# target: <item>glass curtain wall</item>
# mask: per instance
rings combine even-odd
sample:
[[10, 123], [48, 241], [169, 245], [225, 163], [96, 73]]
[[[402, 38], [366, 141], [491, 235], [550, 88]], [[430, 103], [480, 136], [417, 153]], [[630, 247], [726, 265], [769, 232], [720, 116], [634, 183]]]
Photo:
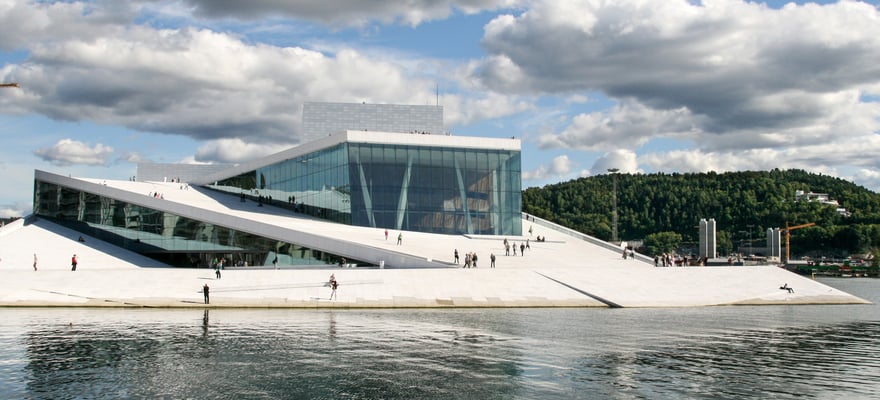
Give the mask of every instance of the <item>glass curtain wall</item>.
[[350, 175], [352, 179], [352, 209], [357, 211], [352, 216], [355, 225], [380, 227], [447, 234], [517, 235], [521, 233], [520, 212], [521, 208], [520, 153], [516, 151], [409, 146], [351, 143], [349, 149]]
[[[129, 203], [49, 183], [37, 181], [35, 185], [34, 214], [86, 234], [155, 259], [170, 265], [185, 267], [209, 267], [214, 260], [224, 259], [227, 266], [271, 266], [274, 258], [278, 257], [280, 266], [309, 266], [335, 264], [340, 262], [339, 256], [287, 242], [272, 239], [222, 226], [211, 224]], [[358, 260], [347, 260], [360, 265], [370, 265]]]
[[350, 187], [344, 145], [339, 145], [268, 166], [217, 182], [209, 187], [215, 189], [237, 194], [244, 199], [265, 203], [339, 223], [351, 224]]
[[408, 230], [433, 233], [456, 234], [521, 235], [521, 164], [519, 151], [483, 149], [468, 149], [386, 144], [346, 143], [291, 159], [218, 182], [212, 188], [238, 194], [256, 201], [265, 202], [332, 221], [360, 226]]

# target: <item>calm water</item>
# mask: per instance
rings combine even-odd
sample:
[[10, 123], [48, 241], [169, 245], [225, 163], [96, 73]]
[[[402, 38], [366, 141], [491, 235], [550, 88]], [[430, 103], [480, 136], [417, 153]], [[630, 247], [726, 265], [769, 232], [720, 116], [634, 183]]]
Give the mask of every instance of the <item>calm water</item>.
[[[341, 399], [508, 399], [599, 398], [630, 399], [705, 398], [709, 399], [766, 398], [849, 399], [880, 398], [880, 305], [862, 306], [782, 306], [669, 309], [523, 309], [435, 310], [232, 310], [0, 309], [0, 399], [144, 398], [222, 398], [235, 399], [308, 398]], [[880, 279], [837, 279], [824, 282], [880, 304]]]

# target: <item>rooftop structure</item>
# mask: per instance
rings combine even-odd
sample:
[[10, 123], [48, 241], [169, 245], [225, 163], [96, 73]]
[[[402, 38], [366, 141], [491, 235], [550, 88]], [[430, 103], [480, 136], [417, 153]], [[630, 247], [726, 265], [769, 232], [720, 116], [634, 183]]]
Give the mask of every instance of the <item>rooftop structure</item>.
[[303, 143], [311, 142], [342, 131], [353, 130], [404, 133], [435, 134], [444, 134], [443, 121], [443, 108], [439, 106], [358, 103], [342, 103], [308, 102], [303, 105]]

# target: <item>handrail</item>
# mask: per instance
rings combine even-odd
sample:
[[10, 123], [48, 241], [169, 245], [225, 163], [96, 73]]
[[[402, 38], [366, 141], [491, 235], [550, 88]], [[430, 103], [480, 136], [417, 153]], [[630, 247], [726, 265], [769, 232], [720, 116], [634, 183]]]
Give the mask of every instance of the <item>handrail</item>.
[[[522, 212], [522, 218], [530, 222], [534, 222], [538, 225], [590, 243], [614, 251], [619, 252], [623, 250], [620, 246], [614, 244], [566, 227], [560, 225], [524, 212]], [[638, 253], [634, 253], [637, 260], [651, 264], [653, 264], [653, 259], [645, 255]]]

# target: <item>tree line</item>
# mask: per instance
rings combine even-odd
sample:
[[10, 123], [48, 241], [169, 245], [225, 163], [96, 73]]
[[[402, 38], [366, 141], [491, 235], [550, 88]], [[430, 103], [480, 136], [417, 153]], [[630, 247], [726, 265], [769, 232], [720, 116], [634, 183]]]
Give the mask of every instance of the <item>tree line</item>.
[[[792, 231], [792, 257], [809, 256], [841, 257], [867, 253], [880, 246], [880, 195], [843, 179], [794, 169], [793, 170], [749, 171], [720, 173], [710, 172], [704, 173], [606, 174], [523, 190], [523, 211], [605, 240], [611, 240], [615, 178], [617, 190], [618, 238], [622, 240], [662, 240], [665, 247], [698, 242], [699, 220], [713, 218], [716, 222], [718, 252], [723, 255], [736, 251], [743, 242], [752, 239], [757, 246], [764, 246], [767, 228], [783, 228], [813, 222], [815, 226]], [[799, 191], [827, 194], [849, 212], [849, 216], [838, 213], [836, 207], [817, 202], [795, 201], [795, 192]]]

